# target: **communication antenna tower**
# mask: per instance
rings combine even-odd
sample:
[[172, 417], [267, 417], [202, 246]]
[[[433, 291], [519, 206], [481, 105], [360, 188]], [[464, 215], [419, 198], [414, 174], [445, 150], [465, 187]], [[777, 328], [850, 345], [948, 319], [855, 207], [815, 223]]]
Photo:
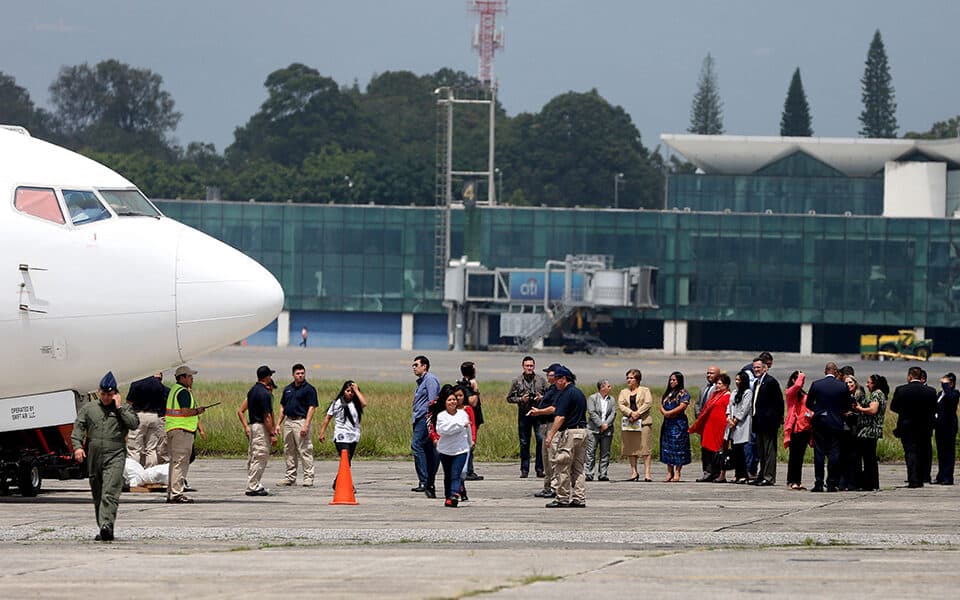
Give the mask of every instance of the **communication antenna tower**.
[[508, 0], [470, 0], [470, 11], [479, 15], [480, 21], [474, 30], [472, 45], [479, 52], [479, 71], [478, 78], [483, 85], [489, 88], [496, 87], [493, 67], [495, 51], [504, 47], [504, 37], [503, 30], [496, 30], [496, 16], [501, 13], [506, 14]]

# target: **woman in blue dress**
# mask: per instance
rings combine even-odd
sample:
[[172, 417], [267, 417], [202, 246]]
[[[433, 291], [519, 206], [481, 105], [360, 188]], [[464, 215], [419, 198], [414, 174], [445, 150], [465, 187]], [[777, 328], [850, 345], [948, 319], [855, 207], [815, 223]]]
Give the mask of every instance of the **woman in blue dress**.
[[663, 417], [660, 439], [660, 461], [667, 465], [668, 473], [666, 482], [679, 482], [681, 478], [681, 470], [683, 466], [691, 462], [691, 452], [686, 411], [690, 401], [690, 394], [685, 390], [683, 373], [674, 372], [670, 375], [668, 385], [661, 399], [660, 410]]

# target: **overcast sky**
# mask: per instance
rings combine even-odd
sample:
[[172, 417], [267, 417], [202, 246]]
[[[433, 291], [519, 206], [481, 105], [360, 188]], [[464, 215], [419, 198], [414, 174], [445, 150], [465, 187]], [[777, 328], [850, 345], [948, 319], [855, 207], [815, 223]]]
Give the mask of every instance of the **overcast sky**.
[[[506, 48], [496, 56], [495, 71], [500, 83], [500, 99], [509, 114], [538, 111], [549, 99], [563, 92], [596, 90], [611, 103], [625, 108], [641, 131], [644, 145], [656, 147], [660, 133], [684, 132], [702, 59], [708, 52], [714, 55], [724, 107], [725, 131], [730, 134], [777, 135], [782, 107], [793, 70], [800, 66], [817, 136], [857, 136], [861, 106], [859, 80], [874, 29], [881, 31], [891, 67], [901, 133], [928, 129], [934, 121], [960, 114], [957, 42], [960, 25], [960, 3], [955, 0], [660, 0], [510, 0], [508, 14], [499, 20], [505, 32]], [[406, 69], [422, 75], [446, 66], [476, 75], [478, 58], [469, 43], [476, 18], [467, 11], [468, 0], [131, 0], [39, 0], [4, 3], [0, 29], [0, 70], [14, 77], [40, 106], [48, 106], [48, 88], [61, 66], [112, 59], [159, 73], [183, 117], [175, 136], [183, 146], [192, 141], [214, 142], [220, 152], [232, 141], [234, 128], [245, 123], [265, 99], [264, 80], [271, 71], [301, 61], [343, 85], [357, 80], [363, 88], [374, 73]]]

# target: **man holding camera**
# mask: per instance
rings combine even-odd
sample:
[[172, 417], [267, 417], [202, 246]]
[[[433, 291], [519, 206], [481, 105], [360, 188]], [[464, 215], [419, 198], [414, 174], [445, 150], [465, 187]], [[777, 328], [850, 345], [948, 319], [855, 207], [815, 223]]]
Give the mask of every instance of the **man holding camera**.
[[537, 417], [528, 415], [529, 410], [537, 406], [547, 387], [547, 381], [543, 376], [536, 373], [536, 362], [531, 356], [525, 356], [522, 360], [522, 374], [512, 381], [511, 386], [506, 399], [508, 403], [516, 404], [518, 408], [518, 433], [520, 449], [520, 478], [527, 478], [529, 474], [531, 431], [536, 438], [535, 470], [538, 477], [544, 477], [544, 463], [542, 451], [542, 438]]

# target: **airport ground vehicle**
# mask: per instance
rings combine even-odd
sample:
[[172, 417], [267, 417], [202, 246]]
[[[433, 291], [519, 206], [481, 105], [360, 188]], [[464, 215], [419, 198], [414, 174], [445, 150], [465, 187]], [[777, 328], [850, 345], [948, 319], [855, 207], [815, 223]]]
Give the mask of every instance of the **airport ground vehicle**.
[[70, 451], [70, 436], [73, 425], [64, 425], [0, 433], [0, 495], [8, 495], [12, 488], [16, 488], [19, 494], [26, 497], [36, 496], [41, 487], [43, 478], [69, 479], [86, 477], [85, 464], [75, 462]]
[[913, 330], [899, 330], [897, 335], [861, 335], [860, 344], [860, 353], [862, 359], [895, 359], [900, 358], [926, 361], [931, 355], [933, 351], [933, 339], [920, 339]]

